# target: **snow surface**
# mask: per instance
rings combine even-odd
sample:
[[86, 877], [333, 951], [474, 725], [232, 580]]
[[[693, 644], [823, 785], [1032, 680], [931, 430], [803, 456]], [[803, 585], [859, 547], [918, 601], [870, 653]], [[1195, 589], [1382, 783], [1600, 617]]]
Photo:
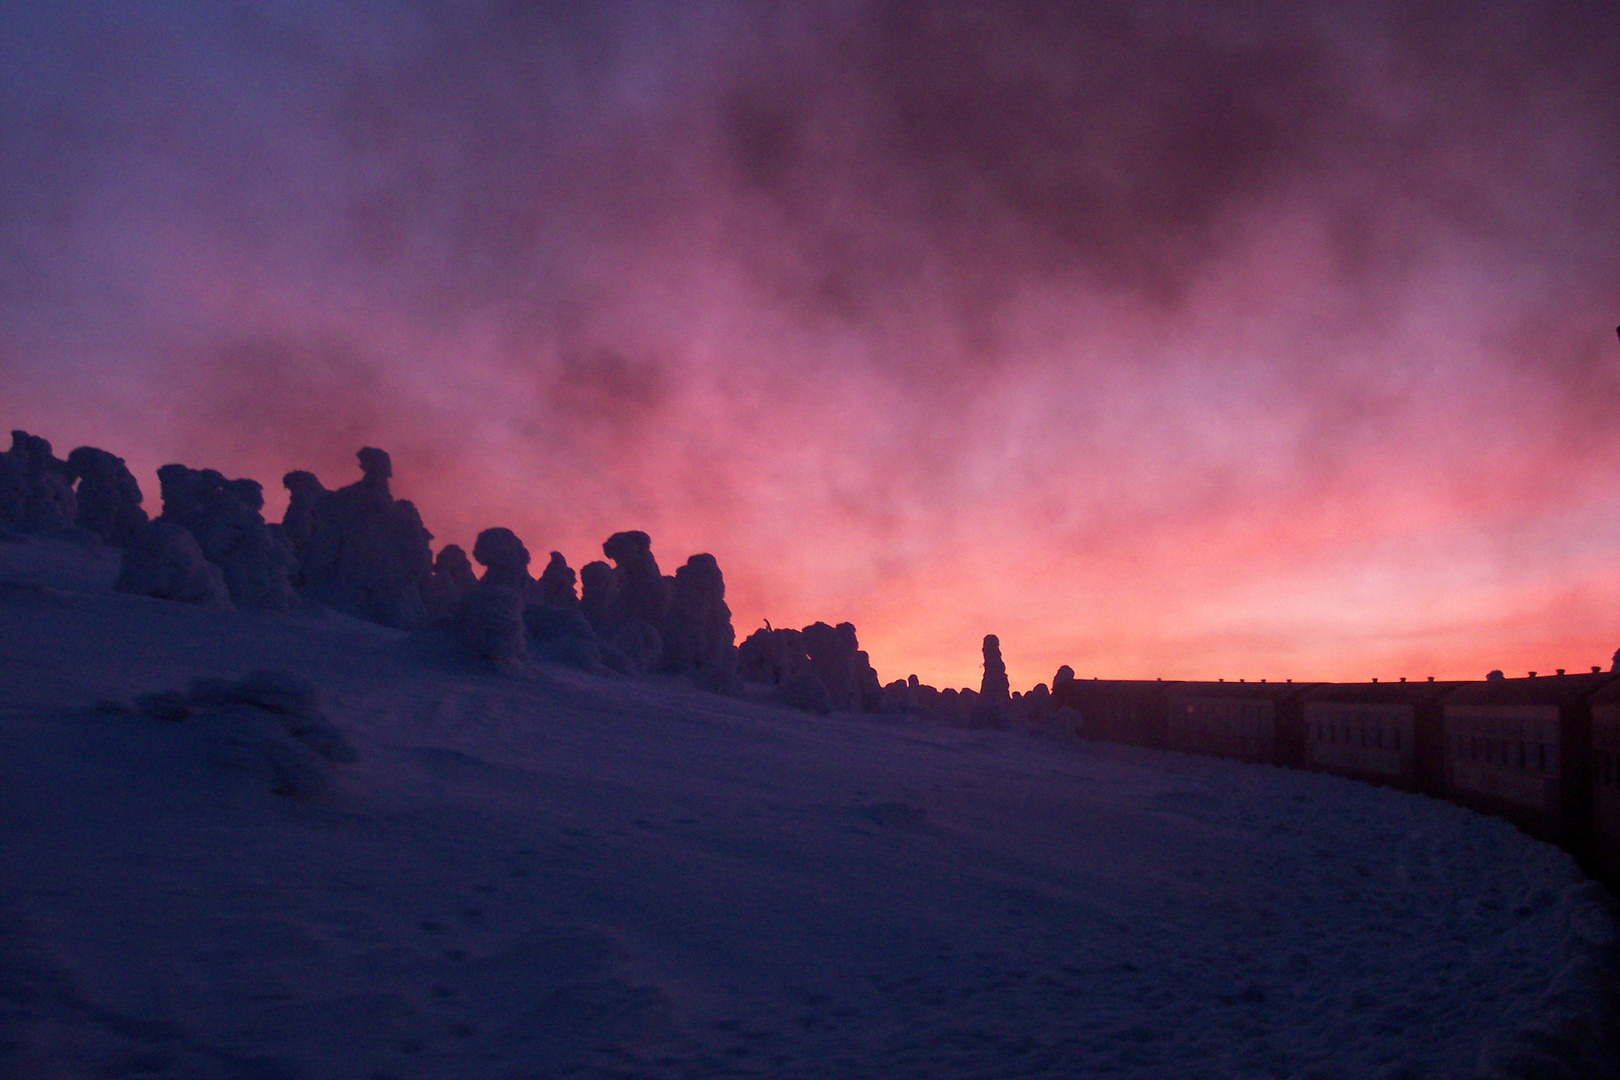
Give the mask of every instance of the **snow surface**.
[[[1599, 890], [1560, 851], [1458, 807], [1332, 778], [1128, 748], [950, 728], [895, 717], [816, 717], [690, 690], [670, 680], [606, 680], [545, 666], [530, 681], [487, 673], [436, 634], [409, 636], [332, 614], [215, 611], [110, 593], [117, 555], [37, 541], [0, 544], [0, 1067], [4, 1076], [191, 1077], [1435, 1077], [1526, 1074], [1599, 1044], [1595, 1026], [1616, 933]], [[267, 667], [312, 678], [360, 755], [318, 800], [278, 797], [254, 774], [219, 767], [195, 721], [172, 723], [94, 706]]]

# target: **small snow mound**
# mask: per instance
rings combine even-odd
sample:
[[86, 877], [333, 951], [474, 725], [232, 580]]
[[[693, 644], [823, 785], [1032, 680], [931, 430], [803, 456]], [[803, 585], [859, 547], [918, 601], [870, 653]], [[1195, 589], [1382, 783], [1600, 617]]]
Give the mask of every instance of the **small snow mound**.
[[227, 703], [201, 711], [195, 719], [207, 743], [211, 760], [222, 767], [242, 770], [263, 777], [275, 794], [311, 797], [323, 794], [328, 787], [329, 777], [318, 751], [293, 734], [278, 716], [248, 705]]
[[1492, 1080], [1531, 1080], [1543, 1077], [1567, 1077], [1573, 1080], [1610, 1080], [1617, 1075], [1614, 1063], [1620, 1059], [1620, 1048], [1615, 1045], [1607, 1022], [1620, 987], [1620, 967], [1616, 955], [1617, 933], [1612, 900], [1597, 882], [1582, 881], [1565, 888], [1561, 900], [1566, 926], [1561, 955], [1565, 961], [1534, 1011], [1537, 1018], [1505, 1038], [1484, 1045], [1479, 1056], [1478, 1074]]
[[237, 681], [204, 678], [193, 681], [189, 695], [190, 702], [197, 707], [230, 703], [248, 704], [279, 715], [293, 717], [318, 717], [323, 714], [319, 694], [314, 685], [284, 672], [260, 670]]
[[215, 764], [261, 775], [277, 794], [311, 796], [323, 793], [329, 785], [328, 762], [353, 764], [359, 755], [342, 731], [327, 719], [318, 689], [311, 683], [281, 671], [256, 671], [241, 679], [203, 678], [195, 680], [185, 693], [169, 689], [139, 696], [134, 707], [142, 715], [173, 723], [189, 720], [188, 729], [201, 735]]
[[455, 613], [453, 623], [456, 640], [466, 648], [489, 662], [501, 671], [514, 671], [527, 667], [528, 653], [524, 621], [524, 598], [517, 590], [501, 585], [482, 584], [461, 598]]

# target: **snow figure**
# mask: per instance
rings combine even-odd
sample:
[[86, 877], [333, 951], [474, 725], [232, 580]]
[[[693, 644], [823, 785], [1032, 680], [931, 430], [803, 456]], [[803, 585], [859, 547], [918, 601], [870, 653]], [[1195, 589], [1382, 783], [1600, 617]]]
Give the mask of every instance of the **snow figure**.
[[983, 671], [980, 694], [986, 701], [1001, 702], [1009, 701], [1009, 681], [1000, 651], [999, 638], [992, 634], [984, 637], [982, 645]]
[[618, 589], [608, 617], [615, 627], [637, 618], [662, 632], [670, 603], [670, 581], [661, 575], [657, 562], [650, 549], [650, 537], [645, 532], [628, 531], [613, 534], [603, 545], [604, 554], [614, 563], [614, 575]]
[[507, 586], [482, 583], [460, 599], [453, 618], [453, 630], [458, 641], [472, 652], [487, 660], [499, 670], [513, 672], [525, 666], [528, 654], [524, 617], [524, 597], [517, 590]]
[[313, 473], [301, 470], [285, 473], [282, 482], [290, 496], [282, 524], [283, 532], [292, 545], [301, 565], [305, 559], [314, 524], [314, 508], [316, 503], [329, 493]]
[[437, 619], [452, 615], [462, 597], [480, 584], [466, 553], [457, 544], [446, 545], [438, 554], [432, 570], [421, 586], [424, 604], [430, 617]]
[[738, 648], [738, 674], [747, 681], [769, 685], [781, 685], [809, 665], [801, 631], [791, 629], [775, 629], [767, 625], [754, 632]]
[[48, 440], [20, 430], [13, 430], [11, 450], [0, 456], [0, 526], [35, 532], [61, 532], [73, 530], [77, 515], [77, 504], [67, 463], [55, 458]]
[[618, 592], [618, 583], [613, 568], [607, 563], [599, 560], [586, 563], [579, 572], [581, 588], [581, 610], [600, 636], [611, 634], [614, 629], [613, 618]]
[[472, 558], [487, 569], [481, 580], [489, 584], [512, 588], [525, 598], [525, 602], [538, 601], [538, 589], [536, 583], [527, 570], [531, 557], [525, 545], [509, 528], [496, 527], [483, 530], [476, 539], [472, 554]]
[[206, 559], [195, 537], [182, 526], [160, 520], [146, 524], [132, 536], [124, 552], [120, 573], [114, 586], [116, 591], [213, 607], [230, 608], [232, 604], [221, 569]]
[[735, 637], [730, 610], [726, 603], [723, 576], [712, 554], [692, 555], [676, 572], [664, 634], [663, 668], [676, 673], [705, 672], [705, 678], [718, 679], [721, 685], [729, 685], [734, 679], [737, 668]]
[[523, 619], [532, 651], [538, 659], [566, 665], [587, 671], [599, 671], [603, 660], [602, 650], [592, 627], [577, 607], [533, 603], [526, 606]]
[[206, 558], [221, 569], [231, 598], [237, 607], [284, 611], [292, 608], [296, 599], [291, 580], [295, 557], [290, 545], [264, 522], [262, 487], [250, 479], [227, 480], [214, 469], [194, 470], [178, 464], [167, 464], [158, 470], [164, 505], [160, 520], [191, 531]]
[[141, 507], [143, 496], [136, 480], [123, 459], [103, 450], [90, 447], [78, 447], [69, 454], [66, 464], [69, 478], [77, 481], [76, 498], [77, 503], [76, 524], [96, 534], [103, 542], [120, 547], [126, 546], [138, 530], [148, 522], [147, 514]]
[[663, 656], [663, 641], [658, 631], [649, 624], [638, 620], [632, 620], [616, 628], [609, 639], [603, 657], [605, 663], [624, 674], [631, 675], [644, 674], [657, 668]]
[[1052, 699], [1045, 683], [1039, 683], [1024, 695], [1019, 703], [1020, 707], [1017, 713], [1017, 718], [1030, 725], [1038, 727], [1044, 724], [1052, 712]]
[[8, 452], [0, 454], [0, 528], [20, 529], [24, 527], [27, 487], [20, 462]]
[[802, 711], [818, 715], [827, 715], [835, 710], [836, 705], [827, 688], [815, 674], [807, 669], [794, 675], [773, 690], [766, 700]]
[[911, 696], [911, 689], [913, 684], [903, 679], [897, 679], [883, 686], [883, 693], [881, 711], [888, 713], [900, 713], [909, 711], [912, 705]]
[[424, 625], [428, 616], [420, 588], [433, 565], [429, 534], [412, 502], [394, 499], [390, 493], [391, 461], [384, 451], [367, 447], [357, 453], [364, 476], [360, 481], [316, 498], [311, 508], [311, 524], [303, 570], [305, 594], [331, 607], [386, 626], [414, 631]]
[[580, 603], [576, 591], [576, 576], [560, 552], [552, 551], [547, 565], [538, 579], [539, 593], [544, 603], [555, 606], [572, 607]]
[[868, 655], [859, 649], [855, 626], [846, 622], [835, 627], [819, 622], [804, 628], [802, 637], [810, 671], [814, 673], [828, 691], [835, 709], [841, 711], [875, 710], [881, 706], [882, 690], [876, 673], [870, 666]]

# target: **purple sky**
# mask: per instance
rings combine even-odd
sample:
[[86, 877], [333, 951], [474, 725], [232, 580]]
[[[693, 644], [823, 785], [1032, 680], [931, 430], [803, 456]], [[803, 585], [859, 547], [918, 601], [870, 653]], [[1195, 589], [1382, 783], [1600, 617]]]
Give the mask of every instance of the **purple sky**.
[[882, 676], [977, 684], [979, 638], [998, 632], [1016, 688], [1070, 663], [1083, 675], [1359, 679], [1604, 666], [1620, 640], [1620, 26], [1609, 5], [1033, 5], [377, 3], [0, 4], [0, 396], [9, 425], [126, 456], [156, 509], [155, 467], [171, 459], [262, 480], [279, 517], [283, 471], [310, 467], [330, 486], [355, 478], [354, 449], [382, 445], [438, 541], [462, 543], [497, 523], [580, 566], [617, 529], [645, 528], [667, 573], [696, 550], [719, 557], [738, 628], [853, 620]]

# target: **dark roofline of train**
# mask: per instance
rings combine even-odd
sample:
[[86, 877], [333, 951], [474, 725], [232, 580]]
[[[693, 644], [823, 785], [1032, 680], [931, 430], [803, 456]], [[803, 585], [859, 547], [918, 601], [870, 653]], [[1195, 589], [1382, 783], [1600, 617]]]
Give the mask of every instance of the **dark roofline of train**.
[[1477, 704], [1544, 704], [1566, 706], [1579, 704], [1620, 678], [1620, 672], [1590, 672], [1589, 673], [1533, 676], [1525, 678], [1497, 679], [1466, 683], [1444, 699], [1446, 705]]
[[1604, 702], [1620, 700], [1620, 671], [1596, 671], [1569, 673], [1561, 671], [1550, 675], [1532, 673], [1528, 677], [1476, 680], [1372, 681], [1351, 683], [1274, 681], [1079, 678], [1065, 685], [1082, 694], [1086, 688], [1129, 687], [1154, 690], [1183, 697], [1246, 698], [1275, 701], [1291, 699], [1298, 694], [1303, 701], [1432, 702], [1575, 703], [1597, 694]]
[[1472, 683], [1472, 681], [1455, 681], [1335, 683], [1322, 684], [1309, 691], [1304, 698], [1305, 702], [1387, 703], [1431, 704]]
[[1178, 698], [1195, 698], [1231, 700], [1238, 699], [1263, 700], [1275, 702], [1286, 701], [1300, 696], [1322, 685], [1318, 683], [1230, 682], [1187, 681], [1174, 684], [1172, 695]]

